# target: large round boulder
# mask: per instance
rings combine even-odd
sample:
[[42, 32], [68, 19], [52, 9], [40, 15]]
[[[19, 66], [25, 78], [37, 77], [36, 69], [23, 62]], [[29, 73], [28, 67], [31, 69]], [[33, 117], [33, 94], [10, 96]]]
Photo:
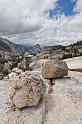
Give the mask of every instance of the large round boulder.
[[47, 62], [46, 61], [42, 68], [42, 77], [46, 79], [50, 79], [53, 78], [53, 79], [62, 77], [67, 75], [68, 73], [68, 68], [66, 62], [62, 61], [58, 59], [54, 59], [56, 60], [51, 60]]
[[18, 84], [14, 87], [13, 87], [10, 97], [12, 101], [13, 105], [14, 105], [18, 108], [21, 108], [31, 106], [36, 106], [39, 102], [42, 97], [42, 96], [45, 92], [46, 91], [45, 86], [42, 80], [39, 76], [27, 75], [29, 76], [23, 76], [25, 77], [20, 76], [19, 79], [20, 83]]

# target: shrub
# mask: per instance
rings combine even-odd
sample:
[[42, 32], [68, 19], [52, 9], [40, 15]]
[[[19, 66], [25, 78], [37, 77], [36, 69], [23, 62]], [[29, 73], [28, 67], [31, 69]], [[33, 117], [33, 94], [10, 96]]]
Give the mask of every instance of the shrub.
[[8, 69], [6, 69], [4, 68], [1, 73], [4, 75], [2, 76], [5, 76], [9, 74], [9, 73]]

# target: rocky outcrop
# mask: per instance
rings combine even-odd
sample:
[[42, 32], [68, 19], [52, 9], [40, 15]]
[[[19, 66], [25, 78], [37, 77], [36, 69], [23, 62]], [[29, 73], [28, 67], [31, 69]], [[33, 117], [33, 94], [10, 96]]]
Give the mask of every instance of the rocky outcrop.
[[43, 82], [39, 76], [34, 76], [30, 74], [27, 75], [26, 74], [23, 78], [23, 76], [19, 76], [19, 81], [20, 83], [16, 85], [13, 89], [11, 94], [10, 97], [13, 103], [17, 108], [21, 108], [31, 106], [36, 106], [38, 104], [42, 97], [42, 95], [45, 91], [45, 84], [44, 86]]
[[[34, 75], [36, 78], [39, 74], [40, 76], [40, 72], [36, 70], [37, 71], [27, 72], [22, 72], [20, 76], [18, 76], [14, 75], [14, 71], [12, 75], [14, 76], [12, 78], [12, 76], [8, 78], [7, 77], [4, 79], [0, 81], [0, 124], [55, 124], [82, 124], [82, 74], [81, 72], [69, 71], [68, 76], [61, 78], [53, 80], [53, 84], [54, 83], [56, 84], [52, 86], [53, 91], [47, 95], [46, 103], [45, 101], [41, 101], [39, 105], [35, 107], [28, 107], [24, 109], [13, 109], [12, 102], [9, 97], [10, 91], [14, 84], [17, 84], [18, 87], [22, 82], [23, 85], [23, 82], [25, 83], [26, 76], [27, 75], [28, 75], [27, 77]], [[44, 81], [47, 85], [48, 80], [44, 78]], [[80, 60], [82, 60], [80, 57], [79, 60], [81, 62]], [[79, 63], [77, 63], [77, 67], [79, 64]], [[81, 66], [82, 69], [82, 63], [80, 66]], [[76, 63], [76, 59], [72, 59], [75, 60]], [[72, 64], [71, 61], [70, 64]], [[19, 78], [20, 79], [20, 83], [19, 80]], [[25, 86], [25, 84], [24, 84], [23, 86]], [[43, 94], [45, 94], [44, 91]], [[31, 73], [30, 75], [28, 74]], [[20, 78], [21, 77], [22, 77], [24, 78]], [[16, 88], [15, 90], [17, 90]], [[68, 65], [68, 62], [67, 63]]]
[[47, 113], [45, 113], [44, 122], [44, 124], [81, 124], [82, 122], [82, 115], [81, 117], [82, 111], [82, 76], [81, 78], [82, 73], [76, 72], [69, 72], [69, 77], [65, 77], [60, 79], [53, 80], [53, 83], [55, 83], [54, 87], [53, 85], [53, 89], [52, 93], [48, 94], [47, 103], [46, 108], [47, 106]]
[[82, 69], [82, 63], [81, 65], [82, 61], [82, 56], [78, 57], [76, 57], [68, 59], [63, 60], [67, 63], [69, 69]]
[[33, 69], [31, 70], [37, 70], [41, 71], [42, 67], [45, 63], [46, 62], [50, 60], [48, 59], [42, 59], [38, 60], [34, 60], [34, 61], [30, 63], [29, 67]]
[[48, 79], [55, 78], [59, 78], [67, 75], [68, 73], [68, 69], [67, 64], [63, 61], [56, 59], [55, 60], [51, 60], [47, 62], [45, 62], [45, 64], [43, 66], [42, 70], [42, 74], [43, 78]]
[[[45, 109], [45, 105], [42, 101], [37, 107], [31, 107], [20, 110], [21, 109], [16, 109], [14, 112], [12, 109], [12, 103], [9, 97], [10, 91], [10, 90], [13, 86], [15, 82], [13, 81], [19, 81], [18, 76], [8, 79], [3, 79], [5, 80], [0, 81], [0, 124], [43, 124], [41, 123], [46, 124], [81, 124], [82, 122], [82, 73], [77, 72], [73, 72], [69, 71], [69, 78], [65, 77], [66, 78], [56, 79], [55, 82], [55, 86], [53, 86], [53, 90], [52, 93], [49, 94], [47, 101], [47, 106], [46, 104], [47, 110], [47, 111], [45, 114], [44, 107]], [[47, 79], [46, 82], [47, 84]], [[53, 82], [54, 84], [54, 79]], [[25, 73], [24, 74], [25, 76]]]

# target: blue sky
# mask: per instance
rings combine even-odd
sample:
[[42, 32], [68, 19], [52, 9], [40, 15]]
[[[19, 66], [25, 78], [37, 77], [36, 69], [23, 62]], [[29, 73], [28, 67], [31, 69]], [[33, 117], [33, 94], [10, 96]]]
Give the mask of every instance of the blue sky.
[[58, 16], [58, 14], [61, 14], [59, 15], [64, 14], [66, 17], [75, 15], [75, 14], [78, 12], [74, 11], [74, 7], [75, 7], [78, 0], [73, 1], [75, 0], [57, 0], [56, 5], [57, 6], [53, 9], [50, 9], [49, 12], [49, 17], [53, 19], [53, 18]]
[[[55, 20], [59, 19], [59, 14], [61, 18], [63, 14], [66, 17], [74, 16], [78, 14], [76, 10], [75, 9], [77, 5], [77, 2], [82, 0], [29, 0], [15, 0], [17, 1], [9, 0], [0, 0], [0, 32], [11, 34], [15, 33], [13, 34], [28, 32], [33, 32], [37, 30], [38, 30], [43, 27], [43, 23], [44, 25], [45, 23], [44, 27], [45, 26], [47, 21], [51, 21], [51, 20], [55, 21]], [[48, 14], [49, 12], [49, 14], [48, 18], [46, 18]], [[49, 22], [47, 26], [51, 23], [52, 22]], [[57, 19], [54, 19], [55, 18]]]

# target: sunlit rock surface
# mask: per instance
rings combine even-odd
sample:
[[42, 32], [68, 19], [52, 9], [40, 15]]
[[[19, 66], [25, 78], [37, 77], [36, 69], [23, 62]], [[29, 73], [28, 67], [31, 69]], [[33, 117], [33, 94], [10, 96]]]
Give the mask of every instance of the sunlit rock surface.
[[[54, 80], [55, 84], [52, 89], [54, 90], [49, 94], [47, 96], [47, 101], [45, 104], [44, 100], [40, 102], [40, 104], [36, 107], [26, 108], [21, 110], [17, 109], [13, 110], [13, 106], [11, 101], [9, 97], [11, 88], [15, 85], [18, 81], [18, 76], [14, 75], [15, 76], [8, 78], [10, 79], [6, 78], [5, 79], [0, 81], [0, 124], [82, 124], [82, 74], [81, 72], [69, 71], [68, 76], [66, 77]], [[40, 73], [37, 71], [36, 75], [38, 75]], [[48, 80], [44, 80], [46, 84], [48, 81]], [[15, 81], [16, 83], [14, 83]], [[80, 59], [79, 60], [80, 62]], [[68, 65], [68, 62], [67, 63]]]

